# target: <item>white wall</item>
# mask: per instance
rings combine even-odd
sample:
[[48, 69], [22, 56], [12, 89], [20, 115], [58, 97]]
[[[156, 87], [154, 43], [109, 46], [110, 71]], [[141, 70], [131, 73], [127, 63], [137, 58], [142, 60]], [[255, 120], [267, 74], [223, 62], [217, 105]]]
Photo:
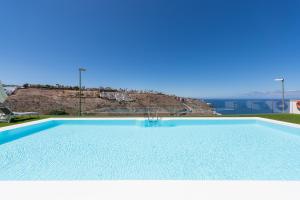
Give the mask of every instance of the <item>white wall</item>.
[[298, 109], [296, 103], [298, 102], [296, 101], [300, 101], [300, 100], [292, 100], [290, 102], [290, 113], [299, 114], [300, 114], [300, 109]]

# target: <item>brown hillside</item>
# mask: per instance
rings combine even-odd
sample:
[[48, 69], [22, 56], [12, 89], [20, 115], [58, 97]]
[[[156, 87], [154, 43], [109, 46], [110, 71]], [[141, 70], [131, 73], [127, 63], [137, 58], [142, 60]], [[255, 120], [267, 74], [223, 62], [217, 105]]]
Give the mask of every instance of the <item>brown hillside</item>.
[[[184, 113], [183, 111], [189, 110], [189, 114], [203, 114], [205, 115], [212, 114], [212, 110], [204, 103], [194, 99], [180, 99], [177, 97], [163, 94], [141, 93], [125, 93], [130, 100], [126, 101], [119, 101], [112, 99], [102, 98], [98, 90], [91, 91], [83, 90], [82, 107], [83, 113], [94, 115], [106, 113], [131, 113], [138, 114], [147, 113], [148, 111], [172, 114], [180, 114]], [[77, 90], [60, 89], [30, 88], [20, 88], [15, 91], [13, 95], [9, 96], [5, 103], [7, 105], [13, 110], [21, 112], [30, 111], [35, 111], [41, 114], [50, 114], [57, 113], [57, 111], [63, 111], [71, 115], [75, 115], [78, 113], [79, 101], [79, 94]]]

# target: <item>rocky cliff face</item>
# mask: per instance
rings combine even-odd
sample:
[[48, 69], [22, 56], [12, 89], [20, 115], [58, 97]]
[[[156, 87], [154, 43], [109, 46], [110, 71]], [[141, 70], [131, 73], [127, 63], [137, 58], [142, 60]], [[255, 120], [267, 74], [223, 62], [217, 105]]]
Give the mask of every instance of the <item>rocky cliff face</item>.
[[[82, 109], [84, 114], [97, 115], [107, 114], [111, 113], [116, 114], [147, 114], [148, 111], [163, 113], [171, 115], [182, 114], [186, 114], [209, 115], [213, 113], [210, 107], [204, 103], [194, 99], [184, 99], [173, 96], [163, 94], [143, 93], [136, 93], [116, 94], [115, 92], [111, 96], [113, 97], [107, 98], [109, 94], [104, 95], [96, 90], [90, 91], [86, 90], [82, 92]], [[75, 90], [63, 89], [28, 88], [21, 88], [16, 90], [13, 95], [12, 93], [4, 103], [14, 111], [24, 112], [27, 111], [33, 111], [38, 112], [41, 114], [66, 114], [75, 115], [78, 113], [79, 101], [79, 92]], [[122, 100], [123, 96], [127, 97], [123, 100]], [[117, 98], [113, 99], [115, 95]]]

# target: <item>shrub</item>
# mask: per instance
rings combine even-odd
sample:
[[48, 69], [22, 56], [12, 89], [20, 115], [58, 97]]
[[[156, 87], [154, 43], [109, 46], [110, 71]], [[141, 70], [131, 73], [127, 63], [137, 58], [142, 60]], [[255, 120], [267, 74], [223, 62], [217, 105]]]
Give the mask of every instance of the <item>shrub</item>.
[[51, 115], [68, 115], [68, 113], [64, 110], [53, 110], [48, 113]]
[[27, 84], [26, 82], [23, 86], [24, 88], [28, 88], [29, 86], [28, 82]]

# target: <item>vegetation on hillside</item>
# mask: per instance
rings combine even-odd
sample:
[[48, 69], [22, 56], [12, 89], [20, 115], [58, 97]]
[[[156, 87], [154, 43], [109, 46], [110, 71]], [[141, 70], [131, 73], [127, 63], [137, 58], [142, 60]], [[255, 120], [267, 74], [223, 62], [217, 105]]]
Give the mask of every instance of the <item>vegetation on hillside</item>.
[[[118, 92], [137, 93], [141, 93], [160, 94], [164, 94], [164, 93], [152, 90], [136, 90], [124, 88], [120, 88], [118, 89], [110, 87], [102, 87], [102, 86], [95, 88], [85, 88], [83, 85], [82, 89], [87, 91], [91, 91], [110, 92]], [[35, 88], [50, 89], [75, 90], [79, 90], [79, 87], [77, 86], [73, 86], [58, 84], [53, 85], [47, 84], [34, 84], [25, 83], [22, 87], [26, 89], [27, 88]], [[176, 96], [174, 95], [173, 95], [171, 96]]]

